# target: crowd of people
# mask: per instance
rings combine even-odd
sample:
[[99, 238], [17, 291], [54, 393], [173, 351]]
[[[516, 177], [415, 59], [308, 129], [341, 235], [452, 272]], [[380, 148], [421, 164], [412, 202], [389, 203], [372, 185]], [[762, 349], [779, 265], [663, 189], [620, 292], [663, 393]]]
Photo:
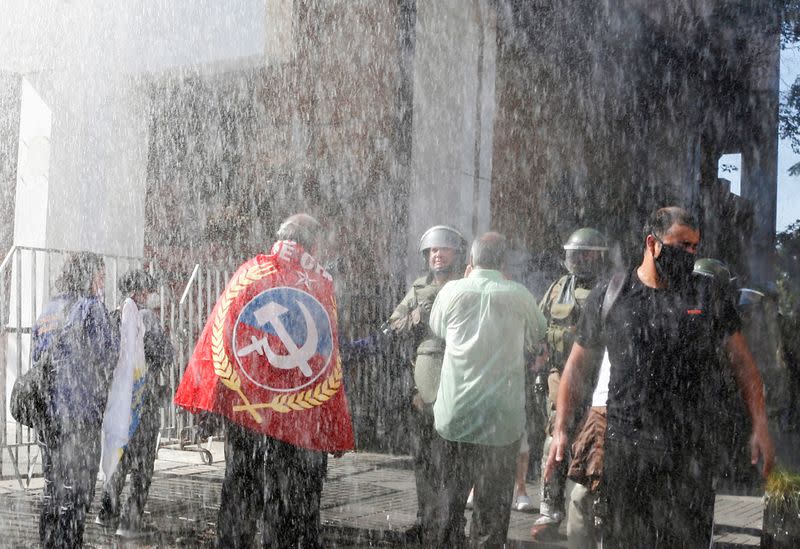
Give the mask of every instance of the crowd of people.
[[[739, 400], [749, 415], [751, 465], [760, 463], [765, 477], [774, 463], [774, 450], [767, 424], [762, 380], [744, 338], [727, 267], [716, 259], [696, 257], [701, 235], [696, 220], [682, 208], [668, 207], [654, 211], [643, 228], [641, 263], [629, 271], [609, 272], [606, 238], [593, 228], [580, 228], [564, 243], [566, 272], [551, 285], [537, 307], [528, 289], [504, 276], [508, 248], [504, 236], [490, 232], [476, 239], [468, 255], [465, 241], [454, 227], [436, 225], [424, 234], [419, 247], [430, 273], [416, 281], [388, 323], [396, 335], [412, 336], [416, 342], [414, 414], [414, 456], [419, 514], [408, 538], [430, 547], [504, 546], [511, 507], [519, 509], [517, 456], [528, 451], [527, 436], [545, 424], [539, 516], [530, 534], [537, 542], [553, 538], [565, 516], [567, 477], [572, 480], [567, 532], [570, 547], [708, 547], [712, 536], [715, 480], [719, 477], [723, 458], [736, 452], [738, 426], [720, 408], [730, 411]], [[547, 395], [545, 411], [523, 390], [532, 379], [538, 380]], [[464, 536], [464, 506], [474, 506], [468, 541]]]
[[[750, 417], [750, 459], [768, 475], [775, 455], [767, 424], [762, 379], [744, 339], [724, 263], [696, 257], [700, 236], [696, 220], [681, 208], [669, 207], [654, 211], [643, 228], [641, 263], [628, 271], [609, 272], [606, 238], [593, 228], [580, 228], [565, 242], [564, 272], [538, 302], [524, 285], [507, 277], [510, 246], [504, 235], [488, 231], [469, 245], [458, 229], [445, 225], [432, 226], [419, 240], [428, 273], [415, 280], [382, 329], [383, 335], [410, 345], [415, 391], [409, 404], [418, 513], [406, 540], [427, 547], [504, 547], [512, 508], [532, 509], [525, 487], [530, 435], [544, 437], [540, 513], [530, 534], [539, 541], [555, 534], [566, 515], [566, 478], [573, 479], [566, 532], [573, 547], [708, 547], [712, 532], [717, 447], [728, 443], [708, 401], [731, 379]], [[329, 453], [337, 456], [355, 447], [344, 388], [332, 277], [316, 259], [324, 244], [322, 225], [305, 213], [284, 220], [271, 250], [242, 264], [216, 302], [175, 395], [175, 403], [192, 412], [222, 416], [226, 432], [226, 466], [218, 524], [218, 547], [250, 547], [260, 524], [262, 547], [321, 547], [319, 507]], [[167, 396], [158, 379], [173, 358], [169, 343], [151, 309], [154, 280], [144, 271], [131, 272], [119, 281], [119, 290], [140, 315], [127, 326], [125, 312], [110, 315], [101, 301], [104, 273], [101, 257], [85, 252], [68, 257], [57, 285], [60, 293], [46, 305], [32, 332], [32, 364], [43, 370], [47, 408], [38, 424], [46, 479], [39, 532], [43, 547], [79, 547], [98, 472], [109, 390], [119, 379], [126, 332], [142, 341], [146, 370], [127, 394], [132, 398], [118, 463], [106, 482], [97, 523], [129, 536], [142, 529], [142, 516], [153, 468], [158, 430], [157, 408]], [[535, 379], [546, 385], [547, 409], [537, 406], [528, 391]], [[125, 506], [119, 500], [127, 473], [131, 473], [131, 494]], [[465, 507], [473, 508], [469, 537], [465, 534]]]

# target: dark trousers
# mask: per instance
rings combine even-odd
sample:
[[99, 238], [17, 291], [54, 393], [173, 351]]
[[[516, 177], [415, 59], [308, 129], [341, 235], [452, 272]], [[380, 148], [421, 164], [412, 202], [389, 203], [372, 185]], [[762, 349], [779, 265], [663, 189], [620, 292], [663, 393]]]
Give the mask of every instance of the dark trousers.
[[436, 515], [438, 499], [442, 486], [441, 464], [442, 440], [434, 429], [434, 418], [431, 405], [427, 404], [421, 409], [411, 406], [411, 446], [414, 468], [418, 507], [417, 514], [417, 522], [422, 528], [423, 540], [430, 539], [435, 530]]
[[217, 526], [218, 531], [217, 546], [221, 549], [252, 547], [258, 521], [261, 520], [261, 547], [320, 549], [320, 500], [327, 463], [327, 454], [303, 449], [248, 430], [228, 421], [226, 427], [226, 467]]
[[605, 443], [604, 472], [603, 484], [608, 506], [603, 535], [604, 547], [619, 548], [661, 547], [666, 548], [704, 548], [709, 546], [712, 534], [714, 498], [710, 474], [699, 462], [681, 455], [680, 463], [669, 463], [668, 467], [644, 453], [646, 449], [628, 442], [607, 438]]
[[[126, 446], [120, 462], [104, 488], [99, 516], [107, 520], [122, 516], [121, 527], [126, 528], [137, 528], [141, 527], [144, 508], [146, 503], [154, 469], [154, 463], [156, 456], [159, 424], [158, 409], [150, 409], [143, 415], [137, 429]], [[130, 494], [124, 508], [120, 508], [120, 498], [128, 473], [130, 473]]]
[[39, 434], [39, 443], [41, 448], [44, 480], [44, 487], [39, 527], [40, 541], [44, 549], [64, 549], [81, 547], [86, 516], [93, 498], [99, 465], [101, 443], [99, 426], [61, 427], [59, 435]]
[[519, 450], [519, 441], [505, 446], [489, 446], [442, 440], [442, 457], [443, 488], [440, 494], [436, 541], [432, 546], [452, 548], [463, 547], [467, 545], [464, 535], [464, 512], [470, 488], [474, 485], [474, 502], [469, 545], [473, 547], [503, 547], [506, 542], [513, 491], [517, 457]]

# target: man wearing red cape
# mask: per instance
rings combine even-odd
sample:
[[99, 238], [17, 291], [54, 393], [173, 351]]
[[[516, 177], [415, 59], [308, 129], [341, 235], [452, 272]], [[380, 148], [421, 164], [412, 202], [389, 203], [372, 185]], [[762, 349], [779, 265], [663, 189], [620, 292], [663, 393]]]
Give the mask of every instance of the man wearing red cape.
[[314, 258], [320, 241], [320, 224], [308, 214], [296, 214], [283, 221], [269, 255], [259, 255], [239, 267], [214, 307], [175, 395], [175, 403], [194, 413], [205, 411], [223, 416], [226, 421], [226, 470], [218, 521], [217, 547], [231, 548], [251, 546], [258, 518], [262, 519], [261, 546], [320, 548], [319, 507], [328, 453], [339, 454], [354, 447], [352, 427], [345, 396], [338, 348], [337, 317], [332, 278]]

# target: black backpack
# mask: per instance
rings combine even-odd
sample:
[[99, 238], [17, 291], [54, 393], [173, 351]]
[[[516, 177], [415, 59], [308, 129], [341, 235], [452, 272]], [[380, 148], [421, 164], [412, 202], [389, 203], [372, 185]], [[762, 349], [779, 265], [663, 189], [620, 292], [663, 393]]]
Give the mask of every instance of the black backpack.
[[16, 379], [11, 392], [9, 406], [12, 417], [21, 424], [33, 428], [44, 429], [48, 423], [47, 406], [49, 387], [49, 380], [51, 368], [49, 352], [45, 352], [41, 358], [24, 374]]
[[[50, 344], [43, 352], [39, 359], [33, 363], [28, 371], [17, 378], [12, 388], [9, 403], [10, 412], [13, 418], [21, 424], [29, 427], [44, 430], [51, 426], [47, 410], [50, 397], [50, 390], [52, 383], [53, 371], [51, 349], [57, 345], [55, 334]], [[65, 306], [65, 313], [75, 305], [75, 300], [69, 300]]]

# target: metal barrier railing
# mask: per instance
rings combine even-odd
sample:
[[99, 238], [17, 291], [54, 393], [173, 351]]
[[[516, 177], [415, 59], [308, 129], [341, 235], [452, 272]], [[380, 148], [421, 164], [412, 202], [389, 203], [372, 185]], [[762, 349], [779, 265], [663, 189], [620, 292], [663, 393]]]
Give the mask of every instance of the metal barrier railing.
[[[40, 466], [35, 430], [18, 424], [8, 413], [8, 396], [16, 378], [28, 371], [31, 329], [44, 305], [50, 299], [52, 284], [66, 255], [74, 251], [14, 245], [0, 264], [0, 478], [16, 478], [22, 488], [27, 487]], [[175, 351], [175, 361], [163, 380], [174, 395], [194, 347], [218, 296], [232, 273], [232, 269], [196, 264], [176, 306], [165, 286], [159, 287], [161, 324], [168, 332]], [[201, 447], [196, 416], [175, 408], [170, 398], [163, 406], [160, 413], [161, 426], [159, 446], [201, 451], [207, 463], [213, 459], [209, 451]], [[119, 299], [116, 282], [121, 274], [132, 268], [140, 268], [147, 262], [151, 271], [155, 270], [155, 263], [136, 257], [101, 253], [106, 266], [106, 302], [110, 311], [117, 307]], [[218, 428], [212, 435], [221, 436]]]
[[[54, 273], [58, 273], [65, 256], [74, 251], [24, 246], [13, 246], [0, 264], [0, 478], [15, 477], [23, 488], [28, 486], [37, 466], [39, 454], [34, 430], [19, 424], [8, 414], [8, 398], [14, 381], [29, 369], [29, 354], [31, 329], [43, 307], [50, 297]], [[121, 255], [101, 254], [106, 265], [107, 279], [115, 282], [106, 285], [106, 302], [115, 307], [118, 299], [116, 281], [119, 275], [128, 269], [142, 266], [143, 258]]]
[[[176, 359], [169, 373], [168, 385], [173, 396], [196, 344], [217, 299], [231, 275], [232, 270], [224, 267], [204, 266], [196, 264], [178, 302], [176, 319], [174, 306], [170, 305], [169, 329], [176, 354]], [[222, 437], [221, 425], [206, 427], [201, 431], [197, 416], [176, 408], [170, 400], [165, 406], [162, 417], [161, 437], [164, 442], [161, 446], [174, 446], [182, 450], [192, 450], [201, 452], [204, 460], [209, 464], [213, 459], [210, 450], [211, 437]], [[202, 447], [204, 435], [209, 435], [207, 448]]]

